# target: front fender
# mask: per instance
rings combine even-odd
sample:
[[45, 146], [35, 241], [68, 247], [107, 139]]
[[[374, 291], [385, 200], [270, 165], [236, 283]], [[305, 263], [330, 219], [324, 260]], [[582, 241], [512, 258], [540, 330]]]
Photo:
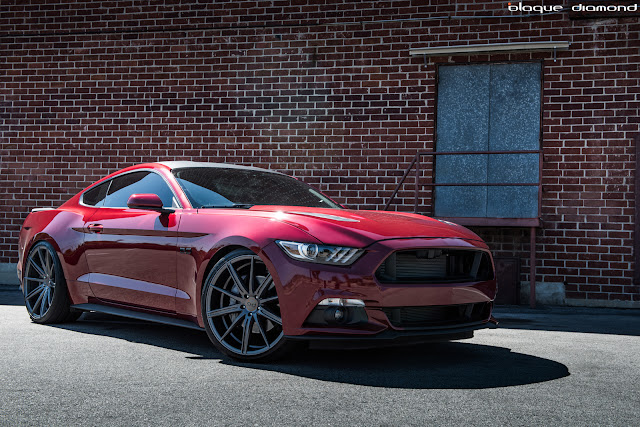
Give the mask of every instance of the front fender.
[[274, 281], [279, 284], [273, 264], [263, 252], [263, 248], [277, 239], [322, 243], [318, 239], [296, 226], [270, 218], [226, 215], [200, 215], [187, 213], [181, 217], [178, 241], [179, 251], [177, 255], [177, 276], [178, 289], [176, 301], [176, 310], [178, 314], [197, 321], [200, 326], [204, 326], [199, 311], [202, 285], [211, 267], [223, 256], [235, 247], [248, 248], [260, 256], [274, 274]]

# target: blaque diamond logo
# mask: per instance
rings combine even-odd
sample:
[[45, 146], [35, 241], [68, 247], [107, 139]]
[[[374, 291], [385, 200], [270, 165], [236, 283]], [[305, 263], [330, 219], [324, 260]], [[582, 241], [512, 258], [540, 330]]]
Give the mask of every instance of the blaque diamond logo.
[[540, 14], [566, 11], [570, 10], [574, 12], [638, 12], [638, 3], [624, 5], [612, 4], [600, 4], [596, 5], [592, 4], [584, 4], [580, 3], [572, 5], [570, 8], [562, 5], [528, 5], [521, 2], [516, 3], [508, 2], [508, 10], [514, 12], [540, 13]]

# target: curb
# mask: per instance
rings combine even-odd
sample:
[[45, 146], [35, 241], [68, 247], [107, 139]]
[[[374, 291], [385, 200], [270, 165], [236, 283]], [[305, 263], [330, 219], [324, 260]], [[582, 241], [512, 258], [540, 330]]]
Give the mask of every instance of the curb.
[[527, 306], [496, 306], [492, 312], [496, 317], [500, 316], [509, 317], [517, 316], [524, 317], [528, 316], [537, 317], [548, 315], [627, 315], [636, 316], [640, 315], [640, 309], [636, 308], [622, 308], [600, 307], [559, 306], [540, 306], [533, 309]]

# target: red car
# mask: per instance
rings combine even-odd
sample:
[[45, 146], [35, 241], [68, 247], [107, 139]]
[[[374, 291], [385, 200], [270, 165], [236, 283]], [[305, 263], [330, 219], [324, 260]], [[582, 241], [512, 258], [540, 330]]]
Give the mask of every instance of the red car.
[[405, 341], [470, 338], [474, 330], [488, 326], [496, 287], [492, 257], [486, 244], [475, 233], [455, 224], [409, 213], [348, 210], [305, 183], [280, 173], [251, 167], [180, 161], [134, 165], [99, 180], [56, 209], [35, 209], [26, 219], [20, 231], [18, 271], [28, 313], [37, 324], [73, 321], [84, 311], [95, 311], [205, 330], [212, 342], [225, 354], [241, 360], [262, 360], [278, 356], [301, 340], [343, 346], [372, 346]]

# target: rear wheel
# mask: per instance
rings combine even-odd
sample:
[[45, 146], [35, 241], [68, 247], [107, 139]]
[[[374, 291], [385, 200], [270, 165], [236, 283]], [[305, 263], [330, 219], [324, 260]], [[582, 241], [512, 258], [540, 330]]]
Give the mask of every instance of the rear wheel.
[[202, 312], [207, 334], [216, 347], [229, 356], [242, 361], [261, 361], [270, 360], [281, 356], [291, 347], [284, 337], [279, 301], [272, 275], [260, 257], [248, 249], [240, 249], [232, 252], [221, 259], [213, 268], [205, 281], [202, 292]]
[[66, 283], [60, 262], [54, 249], [48, 242], [42, 241], [34, 245], [26, 259], [24, 270], [23, 288], [25, 305], [32, 320], [37, 323], [58, 323], [76, 320], [81, 313], [70, 308], [70, 301], [68, 296]]

